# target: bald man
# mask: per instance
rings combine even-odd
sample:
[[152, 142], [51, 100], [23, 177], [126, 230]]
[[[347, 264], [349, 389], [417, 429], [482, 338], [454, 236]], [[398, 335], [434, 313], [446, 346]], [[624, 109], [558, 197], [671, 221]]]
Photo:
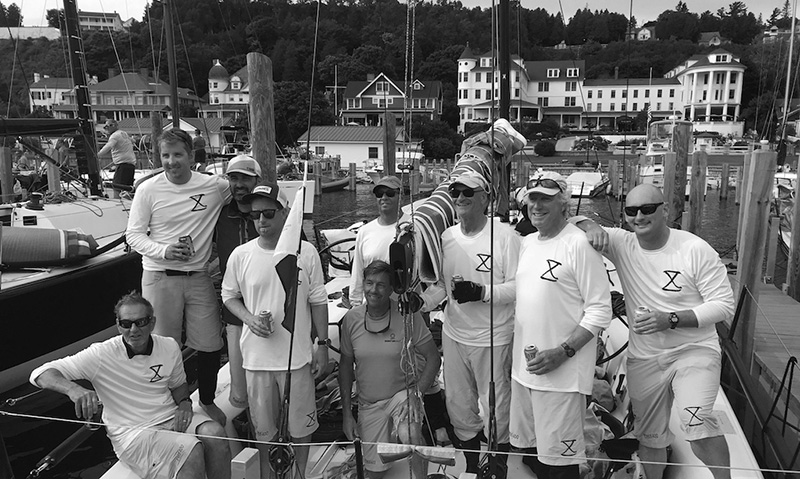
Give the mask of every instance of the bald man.
[[[665, 463], [667, 459], [666, 447], [675, 439], [668, 425], [673, 402], [676, 403], [682, 429], [696, 456], [710, 468], [715, 479], [729, 479], [729, 450], [718, 420], [712, 413], [719, 386], [721, 363], [721, 352], [715, 324], [733, 317], [735, 303], [726, 270], [717, 253], [707, 242], [691, 233], [669, 228], [663, 192], [652, 185], [640, 185], [631, 190], [626, 198], [625, 219], [632, 232], [616, 228], [603, 229], [586, 219], [577, 225], [586, 231], [591, 243], [615, 264], [625, 294], [626, 308], [630, 317], [637, 307], [644, 306], [650, 311], [635, 318], [631, 323], [627, 363], [629, 392], [635, 415], [634, 428], [640, 443], [639, 455], [643, 461]], [[644, 463], [647, 479], [662, 479], [664, 465]]]

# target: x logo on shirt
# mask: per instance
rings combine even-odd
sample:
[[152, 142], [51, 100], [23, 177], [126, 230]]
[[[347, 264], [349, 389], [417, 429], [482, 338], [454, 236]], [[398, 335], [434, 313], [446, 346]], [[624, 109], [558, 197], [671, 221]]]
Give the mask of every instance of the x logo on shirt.
[[665, 270], [664, 269], [664, 273], [668, 276], [669, 280], [667, 284], [661, 288], [662, 290], [670, 292], [680, 292], [683, 288], [675, 283], [675, 282], [678, 277], [681, 273], [679, 271]]
[[478, 258], [481, 262], [476, 268], [476, 272], [486, 272], [491, 273], [491, 265], [490, 261], [492, 255], [477, 253]]
[[699, 418], [697, 414], [701, 408], [699, 407], [687, 407], [683, 409], [688, 412], [691, 416], [688, 422], [688, 426], [698, 426], [703, 424], [704, 420], [701, 418]]
[[573, 439], [571, 440], [565, 440], [559, 441], [565, 446], [565, 450], [561, 453], [561, 456], [574, 456], [578, 453], [572, 448], [577, 440]]
[[192, 208], [191, 210], [192, 212], [203, 211], [207, 209], [207, 205], [206, 205], [201, 202], [203, 198], [204, 194], [200, 192], [200, 194], [190, 196], [190, 200], [191, 198], [195, 203]]
[[157, 364], [159, 365], [150, 366], [150, 369], [153, 371], [154, 375], [150, 380], [151, 383], [156, 382], [164, 378], [160, 374], [160, 369], [164, 366], [161, 364]]
[[558, 280], [554, 273], [554, 269], [562, 264], [555, 260], [547, 259], [548, 267], [549, 269], [540, 276], [541, 279], [552, 282], [557, 282]]

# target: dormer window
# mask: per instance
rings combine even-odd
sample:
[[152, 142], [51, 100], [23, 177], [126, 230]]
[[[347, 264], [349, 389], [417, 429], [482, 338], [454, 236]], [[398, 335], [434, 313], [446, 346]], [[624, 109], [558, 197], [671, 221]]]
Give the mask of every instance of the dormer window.
[[382, 81], [376, 83], [376, 91], [379, 93], [388, 92], [389, 90], [389, 82]]
[[237, 90], [239, 90], [241, 87], [241, 82], [237, 81], [233, 81], [231, 85], [232, 89]]
[[728, 61], [728, 56], [726, 55], [716, 55], [715, 60], [716, 63], [724, 63]]
[[560, 73], [560, 70], [558, 69], [547, 69], [547, 78], [558, 78]]
[[568, 68], [566, 73], [568, 78], [577, 78], [579, 75], [579, 69], [577, 68]]

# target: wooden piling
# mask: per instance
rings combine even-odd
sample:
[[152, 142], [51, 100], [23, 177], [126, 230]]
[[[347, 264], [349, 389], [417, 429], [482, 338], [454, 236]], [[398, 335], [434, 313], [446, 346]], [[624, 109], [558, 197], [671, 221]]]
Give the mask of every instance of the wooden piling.
[[525, 185], [527, 182], [527, 177], [525, 177], [525, 165], [529, 163], [520, 155], [517, 155], [516, 164], [517, 162], [515, 185], [518, 187]]
[[764, 277], [764, 282], [770, 284], [774, 282], [778, 244], [778, 236], [780, 225], [780, 216], [770, 215], [769, 222], [769, 233], [766, 244], [766, 265]]
[[3, 194], [0, 194], [0, 203], [10, 203], [14, 201], [15, 197], [13, 189], [14, 183], [14, 179], [12, 171], [12, 162], [13, 156], [10, 148], [6, 147], [0, 147], [0, 190]]
[[394, 176], [396, 172], [395, 166], [396, 162], [395, 147], [396, 149], [396, 123], [395, 116], [392, 112], [388, 111], [384, 115], [384, 139], [383, 143], [384, 153], [384, 160], [383, 164], [384, 170], [384, 176]]
[[[752, 173], [751, 169], [752, 165], [753, 151], [744, 156], [743, 166], [740, 168], [739, 175], [739, 179], [737, 185], [737, 205], [739, 205], [749, 197], [749, 189], [751, 185]], [[740, 245], [742, 241], [742, 232], [744, 224], [744, 218], [746, 209], [744, 207], [740, 207], [739, 211], [737, 229], [737, 245]]]
[[695, 151], [692, 156], [692, 165], [687, 226], [687, 230], [699, 236], [702, 222], [703, 205], [706, 193], [706, 178], [707, 160], [708, 154], [704, 151]]
[[720, 177], [719, 196], [720, 200], [727, 200], [728, 196], [729, 188], [730, 164], [726, 162], [722, 166], [721, 179]]
[[627, 160], [625, 164], [626, 174], [625, 178], [626, 180], [625, 184], [622, 189], [621, 195], [625, 196], [631, 190], [640, 182], [639, 171], [638, 158], [634, 157]]
[[740, 289], [746, 287], [753, 296], [751, 301], [745, 301], [734, 340], [739, 347], [745, 364], [750, 365], [753, 352], [758, 293], [757, 285], [761, 280], [769, 217], [769, 210], [777, 159], [777, 152], [760, 150], [753, 153], [751, 173], [747, 194], [743, 196], [745, 215], [744, 215], [742, 232], [738, 246], [740, 252], [737, 273], [737, 283]]
[[[678, 151], [674, 152], [667, 152], [664, 156], [664, 195], [668, 210], [668, 223], [670, 227], [676, 227], [682, 224], [682, 219], [685, 207], [685, 200], [688, 154], [682, 155]], [[676, 150], [680, 149], [676, 145]]]
[[160, 113], [155, 111], [150, 113], [151, 127], [151, 145], [153, 168], [156, 169], [162, 167], [162, 164], [160, 154], [160, 139], [162, 131], [162, 119]]
[[357, 174], [356, 167], [356, 163], [350, 161], [349, 166], [349, 187], [354, 193], [356, 190], [356, 178]]
[[608, 176], [610, 183], [611, 188], [610, 193], [613, 197], [619, 197], [619, 168], [617, 159], [610, 159], [608, 166]]
[[261, 181], [275, 182], [277, 179], [275, 147], [274, 105], [272, 65], [270, 58], [260, 53], [252, 52], [247, 54], [247, 70], [249, 86], [250, 136], [252, 147], [252, 155], [261, 166], [263, 173]]
[[414, 196], [419, 194], [419, 189], [421, 175], [419, 169], [420, 168], [419, 159], [415, 157], [412, 165], [412, 169], [409, 173], [410, 194]]
[[[787, 291], [790, 296], [796, 300], [800, 301], [800, 209], [795, 202], [792, 214], [792, 224], [791, 245], [789, 245], [789, 256], [787, 262], [787, 270], [786, 275]], [[795, 181], [795, 199], [800, 198], [800, 181]]]

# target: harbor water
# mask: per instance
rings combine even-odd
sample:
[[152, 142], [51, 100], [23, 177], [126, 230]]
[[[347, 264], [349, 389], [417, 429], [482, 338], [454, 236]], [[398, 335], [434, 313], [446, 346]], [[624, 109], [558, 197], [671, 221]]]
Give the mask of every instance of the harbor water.
[[[13, 470], [17, 477], [25, 477], [49, 451], [81, 426], [74, 424], [60, 423], [45, 419], [23, 419], [14, 417], [0, 416], [0, 432], [5, 440]], [[316, 225], [320, 230], [346, 227], [358, 221], [374, 219], [377, 215], [377, 206], [370, 184], [358, 184], [355, 192], [347, 190], [325, 194], [316, 198], [314, 219]], [[717, 190], [709, 190], [706, 199], [700, 236], [707, 240], [721, 255], [732, 256], [734, 250], [739, 208], [734, 202], [732, 194], [727, 201], [719, 201]], [[116, 460], [102, 428], [52, 471], [48, 472], [46, 477], [63, 478], [98, 478]], [[66, 398], [55, 393], [44, 392], [22, 400], [12, 407], [1, 402], [10, 397], [19, 397], [36, 389], [30, 386], [14, 391], [0, 399], [1, 410], [32, 415], [74, 419], [74, 408]], [[579, 207], [578, 213], [605, 225], [619, 224], [621, 216], [621, 204], [614, 199], [605, 197], [594, 199], [571, 199], [573, 215]], [[410, 200], [405, 196], [404, 205]]]

